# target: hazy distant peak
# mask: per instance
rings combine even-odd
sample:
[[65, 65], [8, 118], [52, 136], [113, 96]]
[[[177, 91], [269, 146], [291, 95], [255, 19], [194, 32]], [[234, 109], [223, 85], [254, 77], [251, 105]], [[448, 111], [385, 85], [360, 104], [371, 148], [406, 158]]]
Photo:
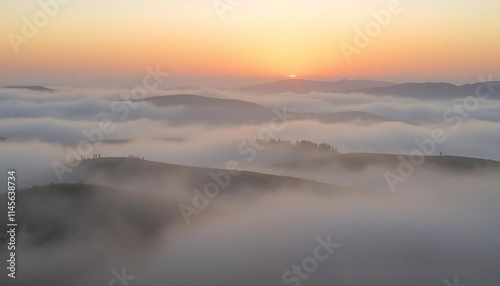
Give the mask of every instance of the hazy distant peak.
[[13, 89], [25, 89], [34, 91], [47, 92], [52, 92], [56, 90], [52, 89], [42, 86], [5, 86], [2, 88]]
[[302, 79], [286, 79], [275, 82], [245, 87], [239, 90], [243, 91], [266, 93], [292, 92], [297, 93], [324, 92], [346, 92], [354, 89], [387, 86], [394, 85], [394, 83], [369, 80], [354, 80], [344, 79], [337, 81], [329, 82], [331, 81], [318, 81]]
[[174, 95], [167, 95], [163, 96], [149, 97], [139, 101], [144, 101], [149, 102], [157, 106], [172, 106], [179, 105], [202, 106], [207, 106], [230, 107], [257, 107], [261, 108], [264, 107], [259, 104], [236, 99], [215, 98], [202, 96], [193, 94], [176, 94]]
[[[361, 92], [371, 94], [382, 94], [396, 96], [409, 97], [421, 99], [442, 99], [447, 100], [460, 98], [464, 98], [468, 96], [475, 96], [479, 87], [483, 84], [485, 89], [489, 92], [491, 99], [500, 99], [500, 82], [495, 82], [482, 83], [466, 84], [459, 86], [448, 83], [440, 82], [435, 83], [431, 82], [423, 83], [405, 83], [384, 87], [376, 87], [354, 90], [351, 92]], [[487, 91], [482, 91], [483, 96]], [[495, 90], [490, 91], [491, 87]]]

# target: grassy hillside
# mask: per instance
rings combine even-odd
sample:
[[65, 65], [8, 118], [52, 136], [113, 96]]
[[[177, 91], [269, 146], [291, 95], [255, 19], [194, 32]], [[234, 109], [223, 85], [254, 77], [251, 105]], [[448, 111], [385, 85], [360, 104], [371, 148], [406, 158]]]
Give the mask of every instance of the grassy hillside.
[[[354, 171], [358, 171], [371, 166], [390, 168], [396, 168], [400, 163], [400, 156], [409, 162], [410, 159], [408, 155], [387, 154], [377, 153], [333, 153], [325, 154], [320, 157], [316, 156], [304, 157], [299, 160], [294, 160], [278, 165], [279, 167], [298, 168], [321, 168], [329, 166], [340, 166]], [[443, 156], [426, 156], [421, 168], [430, 168], [435, 167], [450, 171], [471, 171], [485, 169], [498, 169], [500, 172], [500, 162], [498, 161], [474, 158], [455, 156]]]
[[[175, 208], [166, 208], [164, 204], [144, 194], [134, 193], [104, 186], [77, 184], [56, 184], [31, 188], [18, 191], [16, 197], [16, 219], [19, 227], [18, 232], [30, 244], [36, 245], [54, 243], [68, 239], [73, 240], [84, 240], [92, 237], [97, 232], [120, 232], [132, 227], [141, 236], [146, 239], [154, 234], [161, 226], [170, 222], [174, 217]], [[5, 194], [0, 197], [0, 210], [6, 214], [7, 198]], [[1, 233], [6, 233], [7, 216], [0, 216]]]
[[[253, 189], [261, 191], [271, 191], [280, 188], [302, 188], [309, 191], [320, 191], [324, 190], [341, 191], [340, 187], [325, 184], [310, 180], [252, 172], [242, 171], [234, 175], [229, 174], [226, 170], [195, 167], [177, 165], [130, 158], [98, 158], [100, 159], [84, 160], [71, 176], [75, 179], [79, 178], [86, 181], [95, 179], [117, 183], [133, 180], [140, 183], [143, 181], [145, 186], [161, 182], [166, 190], [170, 187], [182, 187], [188, 190], [195, 188], [203, 189], [205, 185], [211, 182], [217, 181], [212, 177], [222, 173], [228, 174], [230, 179], [229, 183], [226, 188], [222, 188], [222, 192], [229, 192], [246, 189]], [[172, 181], [172, 185], [168, 184]]]

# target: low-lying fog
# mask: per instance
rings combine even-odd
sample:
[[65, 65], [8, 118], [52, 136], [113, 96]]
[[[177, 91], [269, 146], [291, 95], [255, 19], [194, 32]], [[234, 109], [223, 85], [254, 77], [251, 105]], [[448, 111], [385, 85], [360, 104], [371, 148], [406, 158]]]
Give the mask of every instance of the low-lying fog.
[[[19, 211], [34, 228], [20, 228], [17, 241], [18, 275], [14, 283], [5, 275], [0, 276], [0, 285], [130, 285], [152, 286], [169, 285], [374, 285], [456, 285], [466, 285], [499, 286], [500, 232], [500, 190], [499, 167], [452, 168], [446, 155], [463, 156], [476, 167], [475, 158], [500, 160], [500, 101], [484, 100], [475, 108], [453, 110], [454, 106], [465, 105], [461, 100], [427, 102], [414, 99], [360, 94], [280, 94], [258, 95], [204, 88], [188, 92], [213, 98], [234, 98], [274, 108], [313, 113], [362, 111], [385, 117], [388, 121], [366, 122], [359, 120], [331, 123], [308, 120], [291, 120], [270, 132], [273, 118], [265, 118], [262, 123], [251, 122], [252, 114], [241, 110], [242, 121], [227, 120], [223, 124], [204, 119], [185, 106], [160, 107], [146, 102], [120, 103], [129, 106], [129, 113], [113, 112], [110, 104], [128, 91], [63, 88], [51, 93], [0, 89], [0, 172], [17, 169], [17, 183], [21, 188], [58, 182], [53, 163], [68, 164], [81, 157], [73, 155], [86, 133], [97, 130], [102, 119], [110, 120], [113, 131], [97, 137], [100, 144], [92, 144], [89, 156], [118, 157], [133, 155], [155, 162], [225, 169], [229, 161], [236, 161], [243, 170], [276, 175], [276, 180], [291, 177], [331, 184], [344, 191], [311, 191], [304, 182], [293, 187], [279, 185], [272, 191], [238, 185], [245, 191], [213, 198], [187, 225], [179, 208], [180, 203], [189, 203], [193, 198], [188, 185], [181, 177], [149, 177], [145, 169], [133, 174], [121, 173], [120, 162], [109, 168], [125, 179], [117, 181], [102, 175], [84, 179], [100, 192], [71, 196], [54, 193], [50, 196], [26, 196]], [[442, 143], [434, 142], [431, 152], [441, 164], [425, 164], [416, 168], [392, 193], [384, 173], [399, 171], [390, 156], [375, 163], [367, 153], [362, 167], [339, 158], [337, 153], [321, 153], [284, 148], [262, 147], [251, 138], [297, 141], [304, 140], [330, 144], [341, 152], [408, 154], [421, 148], [416, 142], [429, 141], [438, 129], [446, 138]], [[63, 181], [77, 183], [76, 172], [64, 173]], [[171, 90], [150, 92], [149, 96], [184, 93]], [[5, 191], [2, 187], [1, 211], [5, 213]], [[124, 270], [129, 277], [121, 282], [117, 275]], [[4, 258], [8, 251], [3, 243], [0, 253]], [[54, 237], [52, 229], [64, 229]], [[3, 174], [0, 184], [7, 185]]]
[[[111, 271], [125, 268], [127, 275], [136, 276], [128, 285], [401, 285], [441, 285], [445, 279], [459, 278], [460, 285], [497, 285], [500, 281], [496, 268], [500, 253], [498, 246], [500, 240], [498, 180], [488, 176], [466, 177], [435, 173], [407, 183], [407, 191], [390, 194], [369, 194], [363, 193], [320, 195], [303, 190], [282, 189], [255, 197], [252, 201], [243, 201], [238, 198], [216, 198], [187, 226], [178, 214], [160, 213], [158, 203], [170, 211], [175, 205], [167, 194], [149, 193], [134, 201], [134, 206], [129, 210], [130, 202], [119, 199], [124, 193], [111, 200], [102, 200], [98, 194], [93, 199], [96, 205], [115, 214], [104, 223], [96, 223], [95, 213], [89, 212], [78, 220], [64, 222], [71, 208], [65, 207], [65, 199], [55, 202], [47, 201], [30, 210], [43, 226], [48, 212], [55, 212], [50, 218], [72, 226], [63, 239], [39, 244], [28, 243], [31, 233], [21, 232], [18, 240], [19, 276], [13, 285], [49, 285], [57, 280], [58, 285], [107, 285], [114, 277]], [[284, 278], [301, 283], [284, 283], [283, 274], [295, 265], [302, 266], [304, 260], [313, 256], [319, 239], [336, 244], [331, 253], [324, 249], [318, 253], [323, 261], [310, 262], [311, 273], [301, 270], [307, 279], [292, 280], [299, 274], [290, 274]], [[156, 223], [158, 231], [146, 234], [139, 230], [139, 225], [150, 225], [159, 219], [164, 219], [166, 223]], [[123, 212], [141, 213], [141, 221], [123, 220]]]

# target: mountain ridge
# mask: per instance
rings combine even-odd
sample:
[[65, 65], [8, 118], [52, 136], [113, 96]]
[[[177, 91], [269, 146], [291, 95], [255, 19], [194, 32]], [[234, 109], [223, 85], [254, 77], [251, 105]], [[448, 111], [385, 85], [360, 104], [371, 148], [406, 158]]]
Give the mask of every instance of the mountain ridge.
[[294, 92], [298, 93], [321, 92], [345, 92], [357, 88], [377, 87], [394, 85], [394, 83], [388, 82], [369, 80], [356, 80], [344, 79], [332, 82], [328, 81], [319, 81], [300, 79], [286, 79], [273, 82], [239, 88], [240, 91], [259, 92]]
[[239, 89], [241, 91], [261, 93], [272, 93], [289, 92], [300, 93], [321, 92], [344, 93], [363, 93], [377, 95], [387, 95], [416, 98], [419, 99], [454, 99], [477, 95], [476, 93], [480, 86], [484, 86], [480, 96], [485, 95], [488, 90], [491, 94], [490, 99], [500, 99], [500, 81], [495, 81], [472, 83], [459, 85], [443, 82], [425, 82], [421, 83], [415, 82], [399, 83], [395, 83], [367, 80], [342, 80], [329, 82], [327, 81], [316, 81], [301, 79], [288, 79], [273, 82], [244, 87]]

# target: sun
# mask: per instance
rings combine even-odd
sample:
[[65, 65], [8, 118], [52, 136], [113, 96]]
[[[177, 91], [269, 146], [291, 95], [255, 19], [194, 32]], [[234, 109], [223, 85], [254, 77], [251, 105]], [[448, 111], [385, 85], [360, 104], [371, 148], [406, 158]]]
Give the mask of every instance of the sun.
[[289, 75], [289, 78], [296, 78], [296, 75], [292, 74], [293, 75]]

